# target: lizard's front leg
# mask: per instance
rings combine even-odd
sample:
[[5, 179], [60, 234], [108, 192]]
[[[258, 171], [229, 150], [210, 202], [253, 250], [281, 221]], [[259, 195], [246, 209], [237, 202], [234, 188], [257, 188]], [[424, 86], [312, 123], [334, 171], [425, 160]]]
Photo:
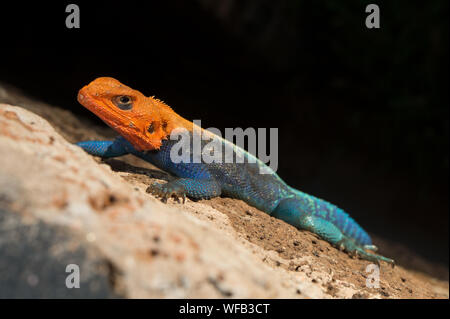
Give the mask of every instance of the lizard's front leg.
[[84, 141], [76, 143], [76, 145], [84, 149], [88, 153], [95, 156], [99, 156], [105, 158], [116, 157], [128, 154], [131, 152], [130, 147], [127, 143], [123, 138], [120, 137], [112, 141]]
[[198, 179], [184, 178], [180, 178], [173, 181], [169, 182], [165, 184], [155, 183], [151, 185], [147, 188], [146, 192], [162, 197], [163, 201], [166, 201], [168, 198], [173, 196], [177, 198], [182, 197], [184, 204], [186, 196], [187, 196], [193, 199], [211, 199], [209, 198], [220, 196], [221, 192], [221, 187], [215, 180], [211, 179]]

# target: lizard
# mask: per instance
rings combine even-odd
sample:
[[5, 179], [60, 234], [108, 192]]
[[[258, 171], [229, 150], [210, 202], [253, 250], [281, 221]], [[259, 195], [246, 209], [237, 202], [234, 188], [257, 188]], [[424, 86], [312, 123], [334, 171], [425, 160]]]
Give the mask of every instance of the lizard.
[[[108, 158], [131, 154], [140, 158], [176, 176], [176, 179], [164, 184], [155, 182], [147, 188], [146, 192], [161, 197], [164, 201], [171, 197], [198, 200], [222, 196], [240, 199], [252, 206], [301, 230], [310, 231], [341, 250], [364, 259], [379, 264], [381, 260], [395, 266], [393, 259], [376, 254], [377, 248], [366, 231], [342, 209], [320, 198], [307, 194], [288, 185], [268, 166], [251, 154], [227, 140], [197, 126], [176, 113], [173, 109], [163, 102], [153, 97], [147, 97], [139, 91], [133, 89], [110, 77], [99, 77], [79, 90], [77, 98], [78, 102], [96, 115], [120, 135], [116, 139], [109, 141], [84, 141], [75, 143], [91, 155]], [[234, 156], [247, 159], [243, 162], [207, 161], [202, 158], [196, 162], [192, 158], [194, 151], [191, 143], [187, 151], [190, 157], [183, 161], [174, 160], [173, 152], [180, 139], [173, 138], [175, 132], [187, 132], [188, 142], [192, 141], [196, 134], [206, 134], [207, 138], [201, 142], [203, 148], [212, 138], [226, 149], [230, 150]]]

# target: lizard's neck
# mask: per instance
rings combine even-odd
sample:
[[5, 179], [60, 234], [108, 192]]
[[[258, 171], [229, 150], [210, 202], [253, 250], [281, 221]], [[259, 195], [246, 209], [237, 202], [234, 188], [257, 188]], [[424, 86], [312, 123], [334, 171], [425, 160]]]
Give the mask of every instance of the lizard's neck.
[[161, 101], [150, 96], [150, 106], [159, 111], [157, 113], [152, 123], [155, 131], [154, 135], [162, 140], [169, 138], [171, 133], [175, 129], [183, 128], [189, 131], [193, 131], [193, 123], [190, 121], [185, 119], [172, 110], [170, 107]]

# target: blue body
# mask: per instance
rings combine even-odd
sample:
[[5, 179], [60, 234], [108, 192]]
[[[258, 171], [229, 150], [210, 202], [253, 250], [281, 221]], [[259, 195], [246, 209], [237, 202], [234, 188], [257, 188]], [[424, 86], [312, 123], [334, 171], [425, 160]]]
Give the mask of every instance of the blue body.
[[[174, 163], [171, 158], [171, 151], [177, 141], [164, 140], [160, 150], [143, 152], [137, 151], [128, 141], [120, 137], [112, 141], [85, 141], [77, 144], [90, 154], [103, 157], [114, 157], [129, 154], [133, 154], [180, 178], [166, 184], [157, 184], [160, 190], [169, 194], [175, 190], [195, 199], [204, 199], [222, 195], [240, 199], [255, 207], [300, 229], [305, 229], [317, 234], [327, 241], [348, 251], [357, 253], [366, 259], [378, 262], [378, 260], [393, 261], [387, 258], [366, 252], [364, 248], [374, 249], [369, 235], [346, 213], [336, 206], [323, 200], [307, 194], [290, 187], [274, 172], [270, 170], [267, 166], [245, 151], [220, 138], [223, 148], [232, 148], [234, 154], [239, 154], [245, 158], [245, 163], [192, 163], [192, 155], [189, 162]], [[260, 174], [261, 169], [266, 170], [266, 174]], [[249, 162], [250, 158], [257, 162]]]

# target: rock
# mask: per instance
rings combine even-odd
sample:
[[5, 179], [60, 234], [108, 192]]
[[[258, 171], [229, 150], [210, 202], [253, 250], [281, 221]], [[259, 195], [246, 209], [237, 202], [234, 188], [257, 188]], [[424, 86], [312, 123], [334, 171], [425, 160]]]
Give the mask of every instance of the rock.
[[[67, 142], [42, 118], [22, 108], [0, 103], [0, 197], [2, 240], [0, 280], [2, 289], [1, 297], [107, 297], [121, 295], [127, 297], [165, 297], [176, 298], [233, 297], [237, 298], [260, 297], [296, 297], [294, 289], [291, 293], [282, 286], [282, 278], [249, 251], [235, 242], [236, 238], [221, 233], [204, 222], [182, 211], [182, 207], [170, 207], [143, 192], [138, 192], [105, 165], [99, 165], [94, 159], [79, 148]], [[80, 268], [81, 282], [79, 290], [65, 288], [66, 268], [67, 264], [77, 264]]]
[[[32, 218], [24, 218], [17, 213], [0, 210], [0, 226], [2, 237], [0, 244], [1, 257], [0, 262], [0, 298], [116, 298], [121, 296], [113, 291], [110, 282], [115, 277], [114, 269], [98, 251], [76, 232], [61, 226], [45, 223]], [[66, 266], [76, 264], [83, 270], [80, 280], [79, 288], [67, 288], [66, 279], [73, 271], [66, 272]]]
[[[0, 85], [0, 101], [16, 102], [25, 108], [0, 103], [0, 211], [0, 298], [14, 297], [67, 298], [103, 298], [114, 297], [137, 298], [428, 298], [448, 298], [448, 281], [442, 281], [409, 271], [399, 266], [393, 269], [383, 264], [380, 270], [384, 291], [365, 288], [366, 260], [352, 259], [307, 231], [299, 231], [293, 227], [237, 200], [222, 198], [196, 202], [188, 200], [184, 205], [171, 202], [165, 204], [144, 191], [151, 181], [173, 178], [148, 164], [130, 157], [100, 161], [69, 142], [90, 138], [104, 138], [114, 134], [87, 124], [64, 110], [31, 100]], [[74, 284], [73, 264], [80, 270], [80, 288], [67, 288], [67, 280]], [[39, 115], [49, 120], [50, 124]]]

